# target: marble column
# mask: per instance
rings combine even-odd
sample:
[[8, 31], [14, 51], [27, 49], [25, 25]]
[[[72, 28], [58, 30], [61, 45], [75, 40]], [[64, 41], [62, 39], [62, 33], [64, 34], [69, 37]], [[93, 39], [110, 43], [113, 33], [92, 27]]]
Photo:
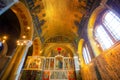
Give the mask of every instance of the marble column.
[[[27, 42], [21, 45], [18, 45], [14, 54], [9, 64], [8, 65], [8, 66], [3, 75], [1, 79], [2, 80], [18, 80], [20, 73], [21, 72], [24, 61], [27, 54], [28, 48], [31, 46], [32, 42], [33, 41], [28, 40], [24, 40], [24, 42]], [[21, 42], [23, 42], [22, 39]]]

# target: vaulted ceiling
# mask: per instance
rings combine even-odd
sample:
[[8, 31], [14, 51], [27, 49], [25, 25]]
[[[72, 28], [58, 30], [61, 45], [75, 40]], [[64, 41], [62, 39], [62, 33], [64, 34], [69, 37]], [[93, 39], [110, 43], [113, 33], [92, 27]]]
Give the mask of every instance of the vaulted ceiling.
[[[35, 31], [36, 32], [38, 32], [37, 35], [41, 37], [39, 38], [44, 40], [43, 41], [41, 40], [43, 43], [50, 43], [50, 44], [46, 44], [44, 46], [44, 50], [47, 47], [51, 49], [52, 49], [52, 46], [55, 49], [59, 48], [59, 47], [64, 49], [64, 48], [69, 48], [71, 49], [72, 53], [74, 53], [73, 49], [73, 45], [75, 47], [72, 43], [77, 39], [79, 34], [78, 33], [81, 26], [77, 25], [80, 24], [81, 21], [83, 16], [86, 14], [87, 6], [89, 2], [87, 1], [93, 1], [91, 0], [20, 0], [22, 1], [26, 4], [31, 13], [33, 19]], [[56, 41], [57, 42], [60, 42], [60, 44], [56, 44]], [[35, 37], [36, 33], [34, 33], [34, 34], [35, 38], [36, 36]], [[55, 43], [55, 44], [51, 44], [51, 43], [54, 43]], [[63, 48], [63, 45], [65, 47]], [[65, 46], [66, 44], [66, 47]]]
[[76, 25], [76, 23], [80, 23], [81, 19], [86, 12], [86, 7], [87, 1], [85, 0], [35, 0], [34, 5], [35, 6], [37, 6], [32, 9], [32, 14], [35, 15], [37, 15], [39, 19], [42, 23], [43, 20], [43, 24], [38, 27], [40, 27], [42, 32], [41, 33], [40, 35], [44, 38], [44, 40], [48, 42], [48, 40], [53, 39], [51, 38], [55, 38], [59, 36], [61, 37], [61, 36], [66, 39], [68, 39], [68, 41], [74, 41], [78, 36], [78, 27], [80, 26]]
[[74, 21], [78, 21], [78, 23], [83, 15], [83, 13], [80, 13], [79, 8], [80, 5], [79, 4], [76, 0], [72, 1], [66, 0], [51, 0], [47, 1], [49, 0], [45, 0], [43, 1], [45, 8], [44, 7], [46, 15], [44, 19], [45, 19], [46, 23], [44, 24], [42, 29], [43, 31], [42, 35], [46, 37], [45, 38], [56, 36], [58, 35], [70, 37], [74, 37], [77, 36], [77, 31], [78, 29], [75, 24]]

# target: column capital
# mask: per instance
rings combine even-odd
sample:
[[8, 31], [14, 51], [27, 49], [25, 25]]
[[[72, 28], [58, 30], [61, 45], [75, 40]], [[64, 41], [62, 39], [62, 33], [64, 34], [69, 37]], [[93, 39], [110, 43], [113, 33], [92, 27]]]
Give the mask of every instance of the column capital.
[[32, 44], [32, 41], [30, 40], [19, 40], [17, 41], [17, 45], [23, 46], [21, 45], [27, 45], [29, 48]]
[[32, 45], [32, 41], [31, 40], [27, 40], [27, 44], [25, 45], [28, 45], [30, 47]]

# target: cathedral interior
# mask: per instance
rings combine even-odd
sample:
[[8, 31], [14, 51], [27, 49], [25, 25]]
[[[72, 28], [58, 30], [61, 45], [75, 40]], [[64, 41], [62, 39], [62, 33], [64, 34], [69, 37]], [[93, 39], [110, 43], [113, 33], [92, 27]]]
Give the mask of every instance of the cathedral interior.
[[0, 0], [0, 80], [120, 80], [120, 27], [120, 0]]

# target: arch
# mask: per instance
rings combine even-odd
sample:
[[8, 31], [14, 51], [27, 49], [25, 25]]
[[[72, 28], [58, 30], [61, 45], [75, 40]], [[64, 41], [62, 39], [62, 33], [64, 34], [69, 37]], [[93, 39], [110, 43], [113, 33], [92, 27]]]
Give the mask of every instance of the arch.
[[[0, 79], [5, 80], [9, 77], [9, 79], [14, 80], [16, 80], [14, 79], [18, 80], [18, 76], [20, 75], [20, 72], [22, 68], [25, 58], [25, 57], [27, 53], [27, 51], [31, 44], [31, 41], [29, 40], [32, 40], [33, 34], [33, 25], [32, 18], [29, 11], [28, 10], [23, 3], [19, 1], [18, 3], [14, 4], [11, 8], [12, 11], [14, 12], [18, 19], [20, 24], [21, 33], [20, 34], [20, 38], [18, 39], [22, 40], [26, 40], [25, 43], [25, 45], [23, 46], [19, 46], [19, 44], [16, 48], [16, 52], [15, 50], [14, 54], [11, 59], [9, 63], [5, 66], [6, 68], [3, 73], [2, 76], [2, 78]], [[20, 53], [19, 55], [19, 51], [21, 51]], [[16, 63], [15, 64], [15, 65], [12, 64]], [[17, 60], [17, 64], [16, 62]]]
[[84, 43], [84, 39], [80, 39], [79, 43], [78, 44], [78, 51], [77, 51], [79, 58], [81, 67], [82, 67], [86, 64], [85, 63], [83, 56], [82, 57], [83, 53], [82, 52]]
[[20, 25], [21, 30], [20, 39], [23, 39], [32, 40], [33, 34], [33, 25], [32, 18], [30, 14], [30, 13], [26, 7], [23, 3], [19, 1], [19, 2], [12, 6], [11, 9], [16, 15], [18, 18]]
[[96, 20], [98, 15], [103, 11], [106, 9], [105, 4], [107, 1], [108, 0], [102, 0], [101, 5], [95, 9], [90, 17], [88, 24], [88, 32], [87, 30], [88, 34], [88, 38], [89, 40], [94, 53], [94, 56], [98, 56], [102, 51], [100, 50], [96, 44], [96, 42], [93, 35], [93, 30], [95, 23]]

